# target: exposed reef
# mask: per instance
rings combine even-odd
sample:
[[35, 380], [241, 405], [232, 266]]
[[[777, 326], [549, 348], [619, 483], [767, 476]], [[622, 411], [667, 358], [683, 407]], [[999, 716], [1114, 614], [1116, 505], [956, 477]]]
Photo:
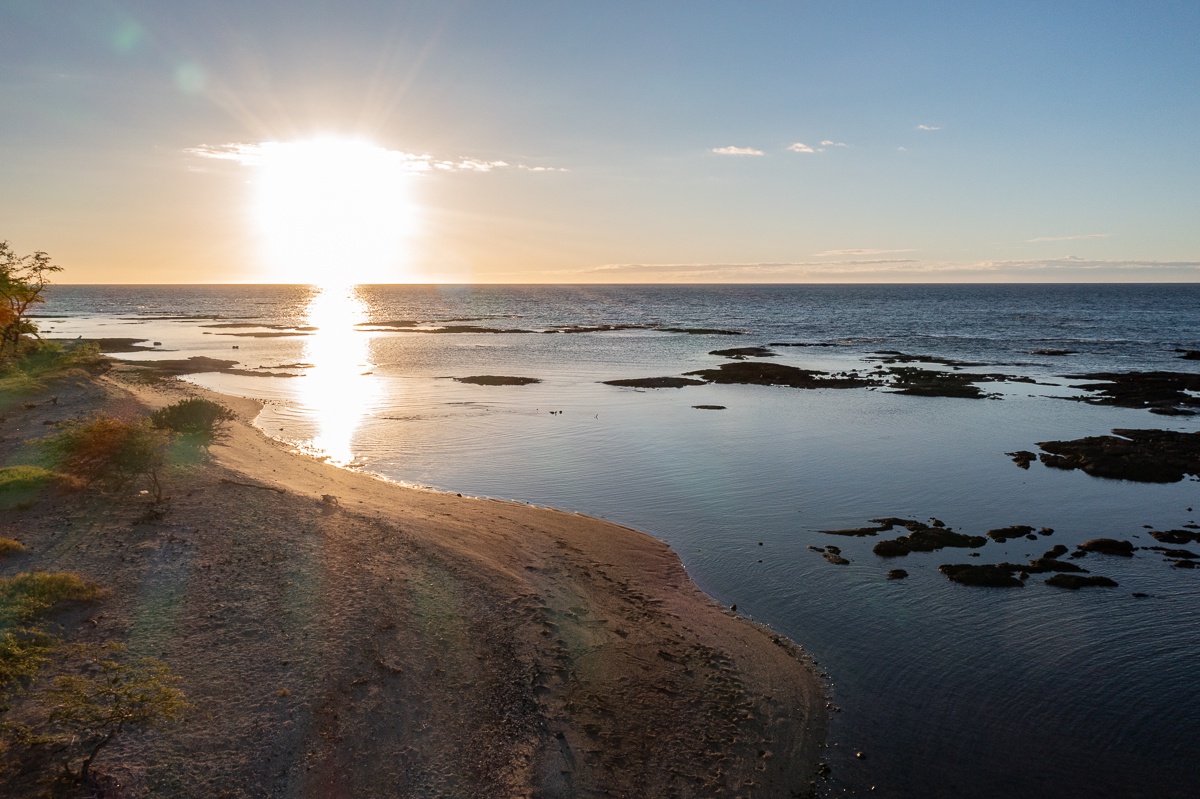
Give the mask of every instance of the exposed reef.
[[891, 522], [910, 531], [909, 535], [893, 539], [881, 541], [874, 546], [872, 552], [882, 557], [898, 557], [905, 556], [912, 552], [929, 552], [949, 547], [962, 548], [976, 548], [986, 545], [987, 539], [982, 536], [972, 536], [959, 533], [941, 525], [929, 525], [913, 520], [889, 519], [887, 520], [872, 520]]
[[297, 377], [301, 375], [291, 373], [248, 369], [239, 367], [237, 361], [212, 358], [205, 356], [192, 356], [186, 359], [139, 361], [128, 365], [160, 374], [174, 376], [213, 372], [244, 376], [287, 377]]
[[741, 360], [751, 357], [777, 357], [778, 354], [766, 347], [758, 346], [752, 346], [723, 349], [710, 351], [709, 354], [713, 355]]
[[452, 378], [456, 381], [468, 384], [490, 386], [521, 386], [539, 383], [542, 381], [537, 378], [514, 376], [480, 375], [474, 376]]
[[1200, 532], [1195, 532], [1184, 529], [1174, 529], [1176, 530], [1156, 531], [1153, 530], [1148, 533], [1154, 539], [1163, 543], [1176, 544], [1200, 543]]
[[1132, 542], [1108, 538], [1099, 538], [1089, 540], [1077, 545], [1075, 558], [1090, 553], [1096, 553], [1124, 557], [1132, 557], [1135, 548]]
[[100, 352], [109, 354], [152, 351], [158, 349], [153, 346], [139, 343], [148, 340], [143, 338], [125, 338], [103, 337], [83, 339], [51, 338], [47, 340], [70, 346], [95, 343], [99, 348]]
[[643, 388], [680, 388], [688, 386], [703, 385], [704, 381], [682, 377], [650, 377], [648, 378], [637, 378], [602, 381], [604, 384], [622, 387]]
[[969, 586], [1013, 588], [1025, 586], [1014, 574], [1013, 570], [1006, 568], [1007, 564], [944, 564], [939, 566], [939, 570], [954, 582]]
[[1115, 429], [1112, 436], [1096, 436], [1067, 441], [1038, 442], [1038, 446], [1044, 451], [1039, 458], [1046, 466], [1066, 470], [1079, 469], [1092, 476], [1141, 482], [1164, 483], [1178, 482], [1188, 475], [1200, 476], [1200, 433], [1188, 433], [1162, 430]]
[[872, 386], [872, 381], [856, 376], [837, 376], [824, 372], [802, 369], [777, 363], [750, 361], [742, 361], [722, 364], [716, 368], [697, 370], [685, 374], [697, 376], [708, 382], [720, 384], [737, 384], [783, 386], [808, 389], [825, 388], [845, 389]]
[[1200, 406], [1200, 374], [1173, 372], [1130, 372], [1126, 373], [1094, 373], [1065, 376], [1069, 379], [1097, 381], [1075, 387], [1095, 395], [1077, 399], [1090, 404], [1134, 408], [1143, 408], [1162, 415], [1193, 415]]
[[709, 410], [725, 410], [727, 406], [721, 405], [701, 404], [690, 406], [694, 409]]

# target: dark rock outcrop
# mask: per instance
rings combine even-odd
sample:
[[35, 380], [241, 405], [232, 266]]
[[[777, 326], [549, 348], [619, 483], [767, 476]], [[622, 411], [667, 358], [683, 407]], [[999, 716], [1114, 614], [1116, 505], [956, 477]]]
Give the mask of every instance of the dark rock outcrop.
[[776, 353], [766, 347], [758, 346], [751, 346], [749, 347], [739, 347], [710, 351], [709, 354], [713, 355], [741, 360], [751, 357], [778, 357]]
[[454, 378], [458, 382], [475, 385], [498, 386], [519, 386], [540, 383], [540, 379], [527, 377], [511, 376], [482, 375]]
[[1192, 413], [1191, 409], [1200, 408], [1200, 374], [1172, 372], [1131, 372], [1127, 373], [1094, 373], [1066, 376], [1070, 379], [1100, 381], [1081, 385], [1076, 387], [1094, 394], [1081, 400], [1090, 404], [1149, 409], [1156, 412], [1179, 413]]
[[1008, 564], [944, 564], [938, 569], [951, 580], [957, 583], [970, 586], [995, 587], [1024, 587], [1023, 583], [1015, 577], [1011, 569], [1006, 568]]
[[638, 378], [601, 381], [605, 384], [622, 387], [647, 388], [680, 388], [688, 386], [703, 385], [704, 381], [681, 377], [651, 377], [649, 378]]
[[1026, 525], [1015, 525], [1007, 527], [990, 530], [987, 532], [987, 536], [998, 543], [1002, 543], [1006, 542], [1010, 539], [1024, 537], [1028, 536], [1034, 532], [1034, 528]]
[[1073, 590], [1085, 587], [1118, 587], [1118, 583], [1110, 578], [1092, 575], [1086, 576], [1075, 574], [1063, 574], [1059, 573], [1049, 578], [1044, 582], [1051, 586]]
[[722, 364], [716, 368], [699, 370], [686, 373], [712, 383], [782, 386], [807, 389], [826, 388], [855, 388], [873, 385], [872, 381], [858, 377], [835, 376], [825, 372], [804, 369], [771, 362], [742, 361]]
[[1046, 466], [1066, 470], [1079, 469], [1092, 476], [1141, 482], [1166, 483], [1181, 481], [1186, 475], [1200, 476], [1200, 432], [1190, 433], [1163, 430], [1115, 429], [1112, 436], [1096, 436], [1067, 441], [1038, 442], [1038, 446], [1045, 452], [1039, 457]]
[[1076, 547], [1077, 552], [1086, 553], [1097, 553], [1131, 558], [1136, 547], [1129, 541], [1106, 538], [1098, 538], [1086, 541]]

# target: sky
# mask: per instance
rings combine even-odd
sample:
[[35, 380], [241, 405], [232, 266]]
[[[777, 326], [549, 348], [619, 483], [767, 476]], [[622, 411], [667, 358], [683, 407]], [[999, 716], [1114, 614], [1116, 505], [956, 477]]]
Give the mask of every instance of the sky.
[[0, 237], [19, 252], [48, 251], [69, 283], [319, 282], [334, 275], [356, 282], [534, 283], [735, 282], [1103, 282], [1200, 280], [1200, 62], [1196, 48], [1200, 3], [1189, 2], [783, 2], [463, 1], [205, 0], [0, 0]]

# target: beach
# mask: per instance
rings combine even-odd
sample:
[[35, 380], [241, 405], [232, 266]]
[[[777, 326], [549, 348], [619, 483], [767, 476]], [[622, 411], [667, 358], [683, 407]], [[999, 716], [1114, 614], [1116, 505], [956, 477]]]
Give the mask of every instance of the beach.
[[[165, 482], [166, 499], [154, 509], [141, 494], [62, 493], [5, 516], [5, 535], [19, 539], [28, 552], [3, 561], [4, 574], [41, 569], [73, 571], [108, 588], [109, 596], [64, 620], [71, 638], [124, 641], [133, 655], [159, 657], [172, 668], [194, 709], [181, 723], [120, 737], [97, 762], [97, 769], [133, 796], [780, 796], [813, 791], [827, 726], [826, 695], [813, 663], [791, 642], [717, 604], [697, 589], [667, 545], [627, 527], [547, 508], [412, 489], [296, 454], [251, 426], [259, 403], [211, 394], [237, 413], [205, 461], [173, 469]], [[95, 381], [76, 376], [45, 388], [8, 413], [4, 444], [9, 450], [60, 421], [100, 411], [128, 417], [203, 391], [168, 379], [150, 385], [125, 378], [119, 366]]]

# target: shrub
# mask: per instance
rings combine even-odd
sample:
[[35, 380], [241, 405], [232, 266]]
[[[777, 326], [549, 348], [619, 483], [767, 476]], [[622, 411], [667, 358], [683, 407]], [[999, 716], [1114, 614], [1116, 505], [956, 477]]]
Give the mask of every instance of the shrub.
[[108, 416], [99, 415], [85, 421], [65, 424], [60, 433], [50, 437], [47, 442], [51, 455], [56, 458], [59, 468], [89, 484], [100, 482], [116, 489], [124, 488], [140, 477], [145, 476], [150, 479], [156, 501], [161, 500], [160, 472], [165, 463], [169, 435], [144, 421], [130, 422]]
[[150, 418], [154, 427], [209, 439], [215, 434], [221, 425], [234, 418], [234, 414], [226, 407], [210, 400], [201, 398], [190, 398], [169, 405], [153, 412]]
[[0, 537], [0, 558], [13, 554], [25, 551], [25, 547], [19, 542], [12, 539]]

